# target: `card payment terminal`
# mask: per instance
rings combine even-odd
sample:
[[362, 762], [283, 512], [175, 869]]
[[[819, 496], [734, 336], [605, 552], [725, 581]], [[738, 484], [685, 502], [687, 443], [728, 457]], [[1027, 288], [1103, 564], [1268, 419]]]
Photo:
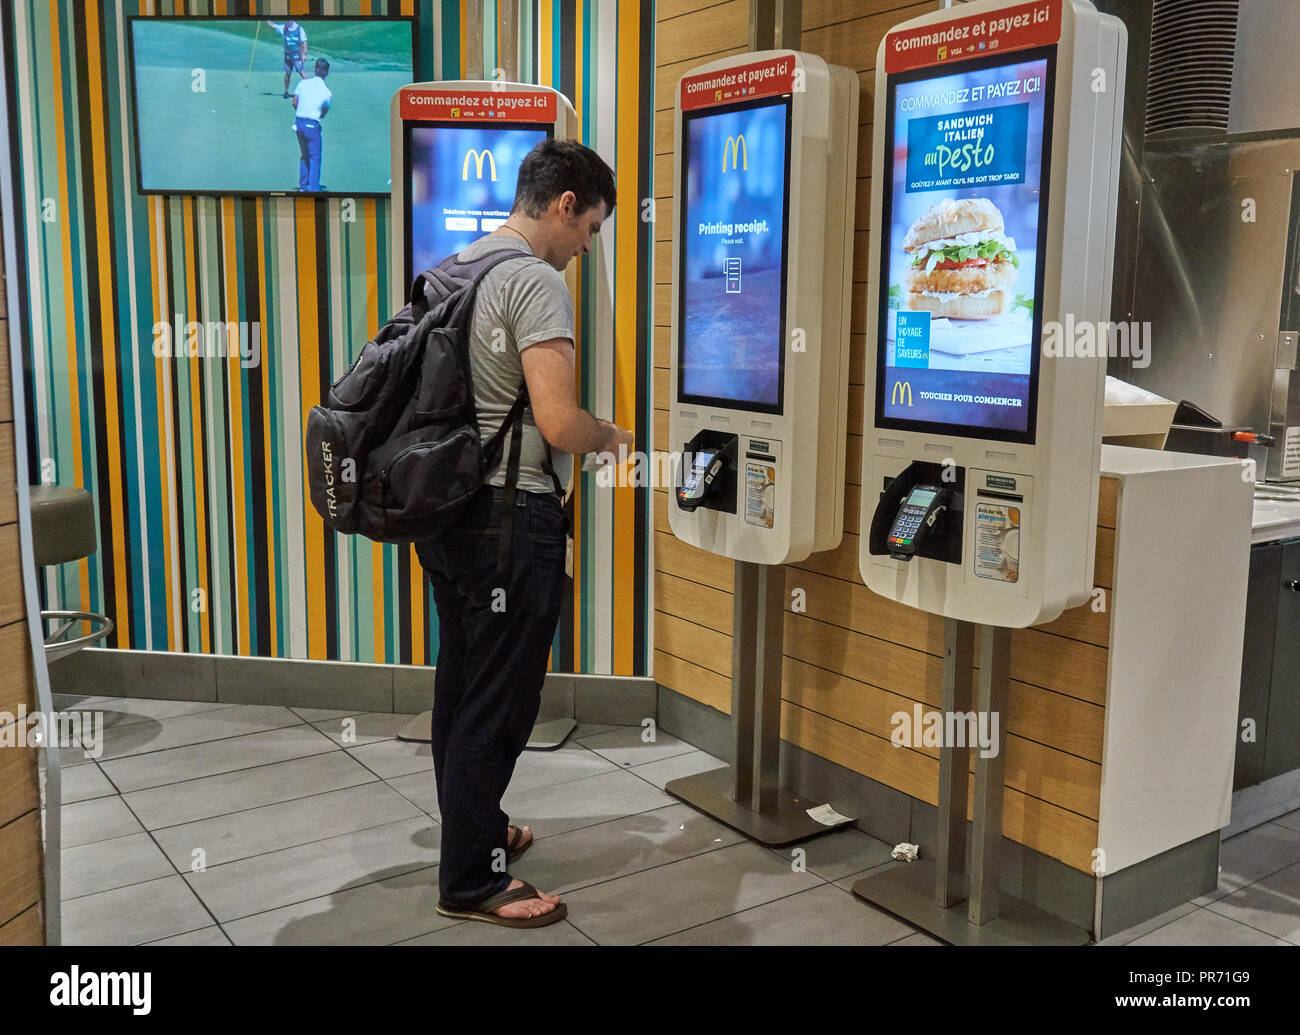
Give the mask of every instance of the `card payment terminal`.
[[691, 464], [677, 490], [679, 505], [686, 510], [694, 510], [706, 498], [719, 478], [735, 459], [736, 447], [736, 436], [726, 436], [720, 443], [702, 444], [698, 436], [688, 446], [687, 453], [691, 460]]
[[927, 537], [935, 530], [935, 526], [948, 506], [951, 491], [946, 487], [930, 485], [917, 485], [912, 488], [901, 505], [891, 528], [887, 541], [891, 557], [900, 560], [910, 560]]

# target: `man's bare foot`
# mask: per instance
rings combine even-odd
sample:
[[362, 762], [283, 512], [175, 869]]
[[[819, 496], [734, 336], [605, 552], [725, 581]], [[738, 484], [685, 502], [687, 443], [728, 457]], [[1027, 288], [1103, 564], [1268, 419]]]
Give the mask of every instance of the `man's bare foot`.
[[[511, 902], [490, 911], [495, 914], [506, 918], [521, 919], [539, 916], [553, 911], [561, 901], [561, 897], [538, 891], [538, 897]], [[516, 878], [512, 880], [507, 890], [513, 890], [522, 886], [524, 882]]]

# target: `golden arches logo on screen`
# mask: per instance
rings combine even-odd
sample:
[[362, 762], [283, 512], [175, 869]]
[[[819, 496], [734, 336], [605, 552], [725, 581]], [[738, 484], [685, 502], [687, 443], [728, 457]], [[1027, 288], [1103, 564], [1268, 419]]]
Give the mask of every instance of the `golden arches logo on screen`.
[[896, 405], [905, 400], [905, 405], [909, 407], [913, 406], [913, 397], [910, 382], [902, 381], [897, 381], [894, 385], [891, 394], [891, 405]]
[[482, 179], [484, 162], [486, 160], [489, 168], [491, 181], [497, 181], [497, 170], [494, 157], [490, 149], [477, 150], [471, 148], [466, 153], [463, 164], [462, 173], [462, 180], [468, 180], [471, 157], [475, 163], [475, 175], [477, 179]]
[[747, 171], [748, 166], [747, 147], [744, 134], [735, 136], [729, 136], [724, 144], [722, 170], [725, 174], [728, 167], [728, 155], [730, 155], [732, 171], [739, 167]]

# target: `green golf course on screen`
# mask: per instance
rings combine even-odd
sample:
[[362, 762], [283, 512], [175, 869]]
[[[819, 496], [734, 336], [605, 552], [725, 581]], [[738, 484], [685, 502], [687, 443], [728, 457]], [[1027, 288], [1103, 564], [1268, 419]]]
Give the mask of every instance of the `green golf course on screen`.
[[391, 97], [414, 77], [412, 20], [371, 18], [131, 18], [138, 184], [141, 193], [188, 194], [324, 193], [357, 196], [388, 194], [391, 190], [389, 111]]

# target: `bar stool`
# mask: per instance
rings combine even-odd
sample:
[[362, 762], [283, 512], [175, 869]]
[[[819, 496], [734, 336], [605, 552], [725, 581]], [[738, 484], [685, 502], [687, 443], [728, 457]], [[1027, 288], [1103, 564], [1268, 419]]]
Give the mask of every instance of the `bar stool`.
[[[39, 568], [80, 560], [94, 554], [97, 549], [94, 505], [90, 494], [85, 489], [43, 485], [30, 486], [30, 511], [35, 565]], [[58, 628], [47, 634], [44, 640], [47, 662], [64, 657], [108, 636], [114, 629], [114, 622], [105, 615], [80, 611], [41, 611], [42, 623], [62, 621]], [[69, 630], [83, 621], [102, 626], [84, 635], [69, 639], [62, 639]]]

